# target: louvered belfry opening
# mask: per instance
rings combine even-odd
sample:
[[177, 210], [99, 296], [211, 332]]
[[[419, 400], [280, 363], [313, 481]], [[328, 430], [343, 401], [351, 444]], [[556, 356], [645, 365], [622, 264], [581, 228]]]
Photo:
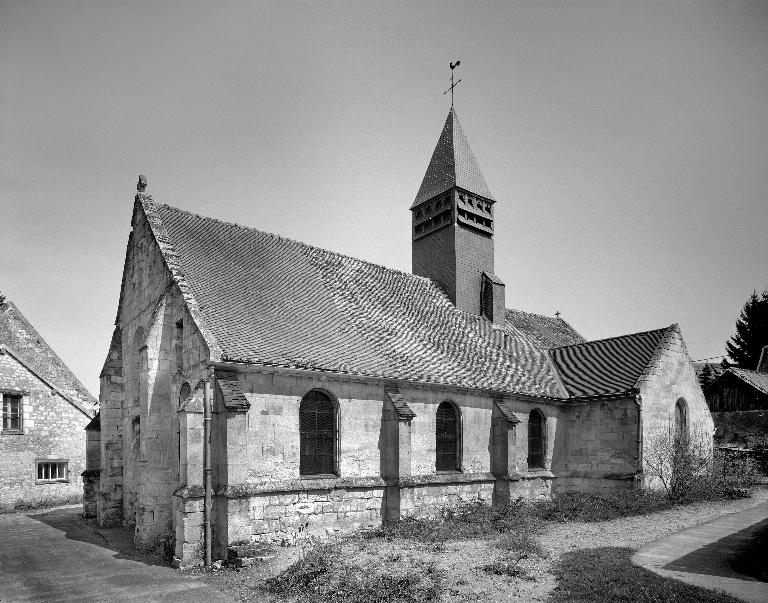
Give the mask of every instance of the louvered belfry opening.
[[544, 468], [544, 418], [541, 412], [537, 410], [532, 410], [529, 416], [528, 427], [528, 468]]
[[327, 394], [317, 391], [311, 391], [301, 400], [299, 417], [300, 425], [300, 475], [319, 475], [336, 473], [336, 412], [334, 403]]
[[442, 402], [438, 408], [436, 418], [436, 471], [455, 471], [460, 470], [460, 465], [458, 452], [459, 436], [459, 430], [458, 415], [454, 406], [448, 402]]

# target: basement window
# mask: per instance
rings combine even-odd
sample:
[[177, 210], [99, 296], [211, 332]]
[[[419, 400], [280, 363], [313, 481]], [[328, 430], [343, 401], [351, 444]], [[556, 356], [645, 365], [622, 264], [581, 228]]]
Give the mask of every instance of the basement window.
[[3, 394], [2, 423], [2, 432], [7, 433], [16, 434], [23, 433], [22, 418], [22, 396], [10, 394]]
[[58, 459], [56, 460], [40, 460], [36, 461], [36, 483], [69, 482], [68, 469], [68, 460]]

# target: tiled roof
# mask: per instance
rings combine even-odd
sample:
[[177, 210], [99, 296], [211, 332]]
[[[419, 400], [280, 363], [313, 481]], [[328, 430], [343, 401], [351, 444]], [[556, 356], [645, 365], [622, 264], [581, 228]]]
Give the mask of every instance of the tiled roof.
[[513, 409], [513, 405], [510, 400], [502, 399], [494, 400], [497, 407], [508, 423], [515, 424], [522, 422]]
[[734, 367], [729, 369], [733, 374], [742, 380], [763, 393], [768, 395], [768, 373], [759, 372], [751, 370], [736, 368]]
[[561, 345], [582, 339], [565, 322], [510, 310], [506, 328], [496, 328], [487, 319], [457, 310], [438, 285], [428, 279], [379, 266], [249, 228], [196, 215], [152, 201], [147, 195], [137, 201], [145, 212], [173, 274], [189, 303], [197, 307], [202, 329], [210, 335], [212, 349], [220, 349], [222, 360], [329, 371], [558, 397], [566, 396], [547, 357], [548, 341]]
[[669, 328], [666, 328], [551, 349], [550, 354], [565, 387], [571, 396], [583, 396], [617, 394], [632, 390], [648, 365]]
[[449, 112], [441, 134], [412, 207], [416, 206], [425, 201], [455, 186], [490, 200], [494, 200], [467, 140], [453, 107]]
[[522, 335], [533, 340], [543, 349], [578, 344], [587, 341], [580, 335], [564, 320], [558, 317], [552, 317], [516, 310], [506, 309], [506, 323]]
[[10, 300], [0, 303], [0, 344], [6, 345], [18, 359], [41, 377], [55, 386], [77, 408], [89, 416], [93, 416], [92, 408], [96, 405], [96, 400], [56, 354], [48, 344]]
[[217, 383], [222, 393], [224, 405], [227, 409], [238, 410], [249, 410], [250, 404], [242, 390], [236, 375], [232, 374], [223, 374], [217, 373]]
[[406, 399], [403, 397], [398, 388], [387, 388], [386, 392], [391, 401], [392, 402], [399, 419], [408, 420], [412, 419], [416, 416], [408, 404]]

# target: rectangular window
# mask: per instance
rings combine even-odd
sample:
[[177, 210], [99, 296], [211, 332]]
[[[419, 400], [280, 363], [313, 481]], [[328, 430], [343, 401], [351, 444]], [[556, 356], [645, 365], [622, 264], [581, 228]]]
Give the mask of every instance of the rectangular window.
[[64, 460], [45, 461], [39, 460], [36, 463], [37, 477], [37, 483], [62, 482], [69, 482], [68, 471], [68, 461]]
[[22, 397], [19, 395], [7, 394], [3, 394], [2, 425], [2, 431], [5, 433], [23, 433], [22, 426]]

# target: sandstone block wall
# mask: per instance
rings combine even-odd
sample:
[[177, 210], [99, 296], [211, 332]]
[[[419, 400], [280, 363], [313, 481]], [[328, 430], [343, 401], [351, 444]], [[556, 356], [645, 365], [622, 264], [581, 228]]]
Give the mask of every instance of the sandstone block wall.
[[[593, 401], [571, 405], [560, 421], [566, 423], [561, 426], [562, 438], [558, 443], [552, 470], [559, 478], [615, 479], [634, 475], [639, 471], [638, 460], [639, 455], [638, 432], [639, 408], [632, 397], [605, 401]], [[573, 484], [590, 483], [574, 479], [564, 483]], [[557, 486], [561, 488], [565, 486], [558, 480]]]
[[136, 526], [136, 539], [149, 543], [174, 530], [173, 492], [181, 485], [181, 474], [190, 469], [186, 454], [182, 460], [179, 394], [184, 383], [194, 388], [207, 366], [208, 350], [186, 309], [182, 294], [173, 283], [160, 251], [142, 212], [136, 212], [127, 251], [118, 323], [102, 376], [101, 396], [102, 424], [100, 496], [98, 516], [102, 524], [122, 523]]
[[[82, 495], [82, 483], [81, 474], [85, 468], [85, 426], [91, 419], [57, 393], [9, 354], [0, 354], [0, 393], [22, 394], [23, 434], [0, 433], [0, 507], [7, 509], [25, 505], [37, 506], [43, 504], [78, 500]], [[68, 482], [37, 483], [36, 460], [59, 459], [68, 461]]]
[[642, 407], [642, 423], [643, 455], [644, 459], [658, 452], [658, 443], [674, 431], [674, 411], [677, 400], [685, 400], [688, 434], [703, 446], [711, 449], [714, 424], [708, 407], [679, 329], [672, 331], [662, 343], [660, 353], [639, 385]]

